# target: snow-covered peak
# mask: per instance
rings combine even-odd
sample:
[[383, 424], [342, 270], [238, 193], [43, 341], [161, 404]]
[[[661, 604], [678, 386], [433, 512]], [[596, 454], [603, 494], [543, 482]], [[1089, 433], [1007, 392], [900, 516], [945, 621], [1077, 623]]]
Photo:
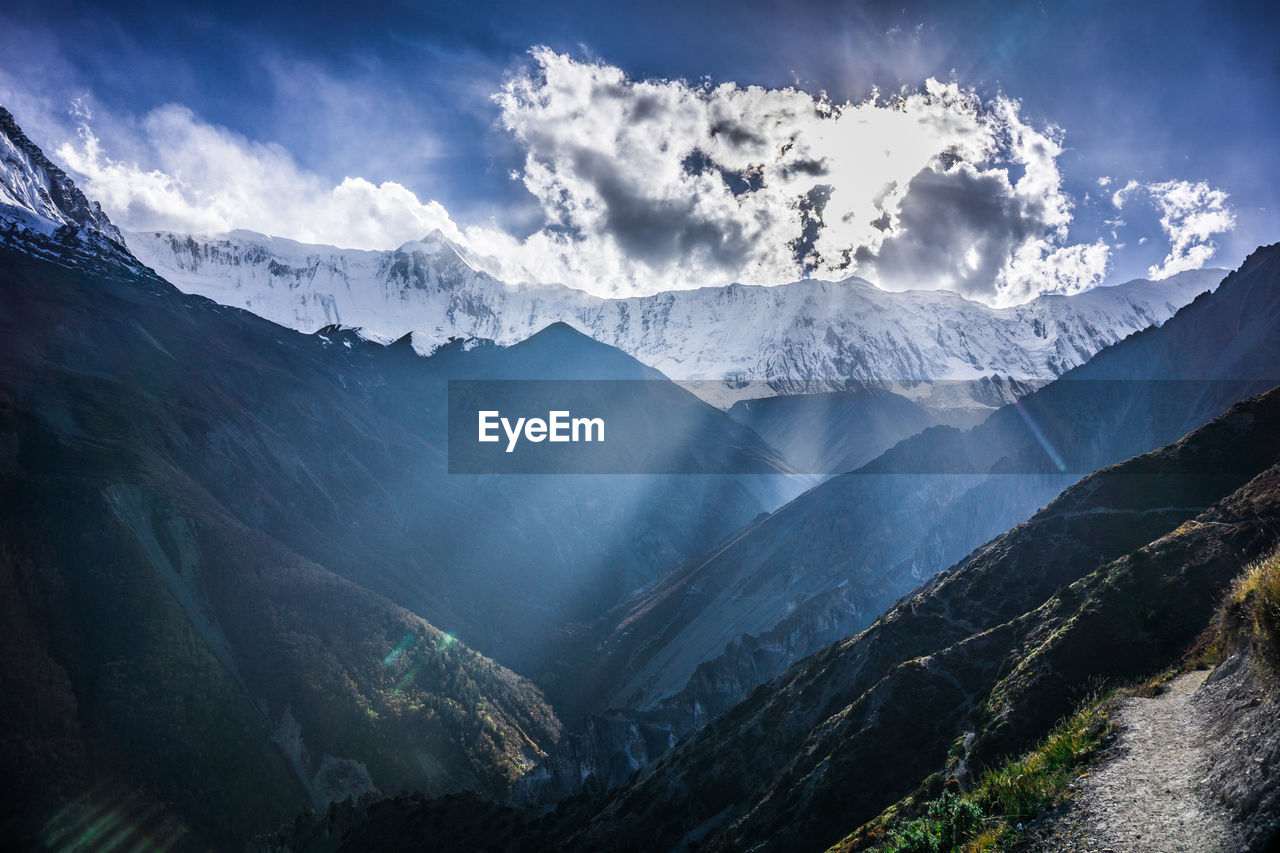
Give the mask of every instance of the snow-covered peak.
[[96, 202], [90, 202], [63, 171], [45, 157], [42, 151], [22, 131], [9, 111], [0, 106], [0, 231], [12, 237], [24, 232], [65, 241], [76, 238], [84, 242], [123, 247], [123, 237]]
[[420, 240], [406, 242], [395, 251], [402, 253], [411, 253], [416, 252], [434, 256], [440, 264], [461, 264], [473, 272], [499, 277], [503, 264], [493, 257], [481, 255], [449, 238], [437, 227]]
[[474, 258], [438, 230], [393, 251], [345, 250], [243, 231], [205, 237], [154, 231], [129, 234], [129, 253], [117, 228], [20, 129], [9, 112], [0, 107], [0, 240], [53, 256], [71, 254], [145, 263], [178, 287], [309, 333], [330, 325], [358, 326], [369, 339], [409, 341], [424, 354], [453, 339], [485, 339], [509, 346], [558, 321], [628, 353], [718, 405], [779, 393], [811, 393], [870, 385], [894, 388], [933, 410], [998, 406], [1001, 396], [940, 387], [951, 379], [974, 383], [974, 387], [1030, 388], [1047, 382], [1132, 332], [1160, 323], [1221, 279], [1221, 270], [1192, 271], [1157, 282], [1138, 281], [1067, 297], [1043, 297], [1013, 308], [993, 309], [947, 291], [886, 292], [857, 277], [838, 282], [806, 280], [775, 287], [732, 285], [609, 300], [557, 284], [508, 284], [486, 271], [485, 259]]
[[561, 285], [511, 285], [470, 263], [446, 237], [434, 234], [390, 252], [367, 252], [280, 242], [240, 233], [211, 238], [152, 232], [127, 235], [136, 255], [177, 286], [307, 332], [332, 324], [354, 325], [377, 337], [396, 339], [412, 330], [414, 347], [425, 354], [452, 338], [482, 338], [509, 346], [559, 321], [628, 353], [723, 408], [741, 399], [784, 393], [813, 393], [870, 384], [906, 392], [927, 408], [991, 408], [1004, 400], [978, 400], [972, 388], [943, 387], [939, 381], [980, 382], [994, 376], [1015, 380], [1023, 388], [1038, 387], [1133, 332], [1160, 323], [1222, 278], [1221, 270], [1195, 271], [1157, 282], [1138, 281], [1067, 297], [1042, 297], [1020, 306], [996, 310], [947, 291], [886, 292], [857, 277], [838, 282], [807, 280], [774, 287], [735, 284], [621, 299], [604, 299]]
[[456, 256], [461, 257], [457, 246], [450, 241], [439, 229], [435, 229], [419, 240], [411, 240], [401, 245], [397, 251], [405, 252], [418, 251], [436, 255]]
[[422, 239], [406, 242], [395, 251], [402, 254], [421, 254], [431, 257], [434, 263], [442, 266], [461, 264], [471, 271], [478, 272], [484, 271], [485, 265], [478, 259], [473, 258], [469, 252], [449, 239], [439, 229], [435, 229]]

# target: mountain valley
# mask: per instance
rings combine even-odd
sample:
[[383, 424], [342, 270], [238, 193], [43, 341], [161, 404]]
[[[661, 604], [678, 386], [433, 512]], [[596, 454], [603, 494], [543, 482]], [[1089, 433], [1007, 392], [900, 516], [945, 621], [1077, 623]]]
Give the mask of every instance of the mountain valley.
[[[714, 288], [608, 300], [556, 284], [506, 283], [438, 232], [389, 252], [342, 250], [239, 231], [212, 237], [119, 230], [0, 108], [0, 652], [0, 775], [11, 795], [0, 809], [0, 838], [21, 849], [769, 851], [882, 849], [937, 802], [979, 802], [993, 773], [1035, 750], [1097, 690], [1212, 665], [1203, 701], [1270, 709], [1265, 622], [1243, 620], [1265, 590], [1231, 604], [1245, 576], [1280, 548], [1280, 244], [1257, 248], [1236, 271], [1196, 270], [994, 309], [947, 291], [886, 292], [860, 279]], [[1251, 735], [1274, 729], [1259, 711], [1221, 735], [1240, 748], [1204, 777], [1254, 850], [1266, 849], [1280, 820], [1270, 759], [1240, 758]], [[564, 410], [600, 419], [600, 442], [476, 442], [476, 411], [526, 416]], [[987, 812], [1019, 844], [1033, 840], [1010, 812]]]

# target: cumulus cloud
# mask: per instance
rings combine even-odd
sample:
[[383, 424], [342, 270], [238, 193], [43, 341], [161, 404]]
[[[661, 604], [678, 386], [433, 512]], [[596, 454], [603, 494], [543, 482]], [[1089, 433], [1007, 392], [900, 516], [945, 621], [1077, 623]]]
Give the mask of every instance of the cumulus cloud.
[[1231, 230], [1236, 224], [1235, 213], [1227, 205], [1228, 193], [1211, 188], [1206, 182], [1168, 181], [1148, 185], [1147, 189], [1151, 194], [1160, 213], [1160, 226], [1170, 240], [1170, 252], [1160, 264], [1151, 266], [1147, 272], [1152, 279], [1161, 279], [1182, 271], [1202, 268], [1215, 253], [1216, 246], [1211, 239], [1213, 235]]
[[890, 289], [946, 287], [995, 303], [1020, 301], [1045, 290], [1075, 292], [1100, 282], [1109, 257], [1105, 244], [1068, 246], [1066, 240], [1071, 208], [1056, 163], [1061, 147], [1056, 129], [1037, 130], [1021, 119], [1017, 102], [1001, 97], [986, 102], [955, 84], [928, 80], [921, 91], [840, 104], [799, 90], [630, 80], [620, 69], [538, 49], [530, 72], [514, 77], [497, 97], [504, 125], [525, 148], [525, 163], [517, 176], [548, 214], [549, 226], [523, 242], [530, 274], [596, 290], [629, 293], [738, 281], [771, 284], [810, 274], [829, 277], [859, 273]]
[[[80, 121], [77, 140], [57, 147], [58, 159], [82, 178], [88, 195], [100, 201], [113, 217], [130, 230], [158, 229], [210, 233], [245, 228], [309, 242], [327, 243], [354, 248], [382, 248], [422, 237], [437, 227], [456, 240], [462, 236], [443, 206], [435, 202], [421, 203], [410, 190], [392, 181], [377, 185], [358, 177], [349, 177], [334, 186], [298, 166], [290, 154], [279, 146], [252, 142], [225, 129], [201, 122], [187, 108], [171, 105], [154, 110], [142, 120], [139, 158], [126, 161], [109, 157], [89, 123], [91, 115], [81, 101], [72, 111]], [[152, 164], [143, 168], [138, 159]]]

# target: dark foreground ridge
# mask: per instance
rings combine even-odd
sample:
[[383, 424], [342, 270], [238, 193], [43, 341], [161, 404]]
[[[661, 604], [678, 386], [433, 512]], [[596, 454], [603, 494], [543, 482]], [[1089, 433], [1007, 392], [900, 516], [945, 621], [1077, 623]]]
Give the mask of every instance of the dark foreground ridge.
[[707, 444], [740, 449], [743, 466], [770, 465], [768, 449], [754, 434], [625, 354], [560, 327], [508, 348], [460, 341], [424, 359], [405, 340], [385, 347], [335, 327], [306, 335], [178, 291], [129, 256], [105, 218], [10, 122], [0, 122], [6, 170], [20, 170], [30, 207], [0, 206], [0, 660], [0, 783], [9, 795], [0, 806], [0, 836], [35, 845], [64, 844], [92, 826], [118, 825], [121, 845], [151, 841], [233, 849], [309, 807], [371, 792], [478, 790], [497, 798], [561, 739], [561, 722], [540, 689], [507, 666], [534, 674], [547, 662], [538, 641], [566, 622], [606, 608], [671, 564], [706, 550], [764, 510], [770, 501], [732, 477], [538, 479], [450, 478], [446, 470], [447, 379], [522, 379], [544, 370], [562, 378], [645, 379], [656, 408], [695, 419]]
[[429, 843], [437, 849], [681, 850], [823, 850], [907, 795], [955, 776], [960, 784], [1032, 746], [1098, 682], [1140, 677], [1176, 661], [1210, 620], [1221, 592], [1246, 563], [1275, 547], [1280, 524], [1280, 389], [1246, 401], [1173, 445], [1097, 472], [1073, 487], [1030, 520], [999, 537], [889, 611], [869, 629], [805, 660], [716, 719], [615, 792], [565, 800], [552, 811], [519, 810], [470, 797], [441, 800], [403, 799], [336, 807], [263, 843], [267, 849], [414, 849]]

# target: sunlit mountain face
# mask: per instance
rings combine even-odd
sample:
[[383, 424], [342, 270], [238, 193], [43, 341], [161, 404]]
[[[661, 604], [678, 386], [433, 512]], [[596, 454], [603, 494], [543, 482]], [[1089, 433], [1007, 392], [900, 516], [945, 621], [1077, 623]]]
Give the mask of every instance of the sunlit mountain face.
[[[1090, 767], [1120, 774], [1116, 743], [1158, 742], [1222, 832], [1188, 840], [1183, 822], [1147, 828], [1151, 849], [1272, 849], [1278, 824], [1267, 562], [1277, 549], [1280, 309], [1276, 135], [1275, 13], [1263, 8], [935, 5], [714, 3], [589, 8], [557, 2], [452, 7], [224, 4], [195, 11], [135, 2], [12, 3], [0, 12], [0, 583], [0, 847], [39, 850], [1053, 850], [1054, 819], [1102, 836], [1125, 819], [1078, 821], [1060, 793]], [[1123, 701], [1158, 701], [1162, 684], [1195, 667], [1216, 667], [1174, 722], [1201, 727], [1195, 739], [1129, 724]], [[1087, 738], [1053, 752], [1077, 711]]]
[[[214, 238], [160, 232], [130, 233], [129, 244], [135, 255], [186, 292], [198, 293], [305, 332], [336, 324], [359, 327], [364, 334], [394, 339], [411, 328], [414, 347], [425, 355], [455, 337], [474, 337], [511, 345], [552, 323], [564, 322], [597, 340], [622, 349], [719, 407], [763, 397], [873, 389], [908, 397], [940, 422], [969, 426], [1031, 388], [1042, 385], [1132, 332], [1164, 322], [1180, 307], [1218, 283], [1222, 270], [1188, 270], [1154, 282], [1142, 279], [1069, 296], [1044, 295], [1017, 306], [997, 310], [947, 291], [887, 292], [855, 276], [832, 282], [807, 279], [769, 287], [733, 285], [610, 300], [558, 285], [513, 287], [488, 273], [458, 245], [437, 232], [388, 252], [353, 251], [290, 242], [242, 231]], [[819, 452], [805, 466], [809, 471], [841, 472]]]

